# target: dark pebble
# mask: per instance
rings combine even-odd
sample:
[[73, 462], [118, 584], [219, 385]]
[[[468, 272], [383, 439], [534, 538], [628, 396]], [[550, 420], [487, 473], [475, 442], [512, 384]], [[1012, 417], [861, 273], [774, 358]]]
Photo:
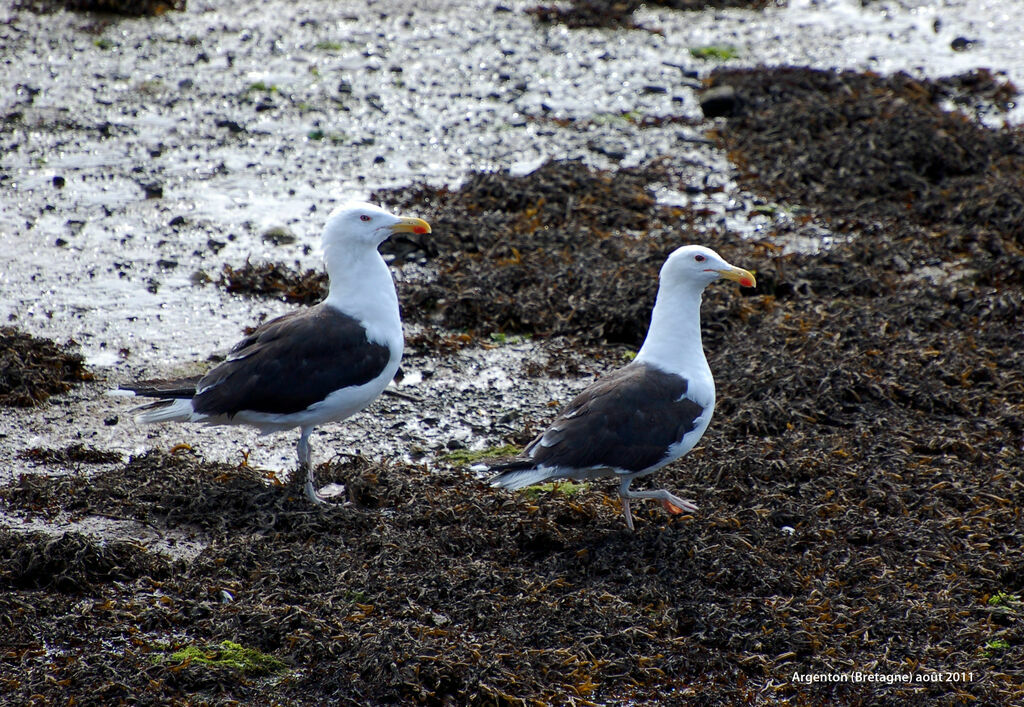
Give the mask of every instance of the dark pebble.
[[952, 40], [950, 45], [953, 50], [959, 52], [966, 51], [972, 48], [976, 44], [978, 40], [969, 39], [963, 36], [959, 36]]
[[699, 98], [701, 108], [706, 118], [724, 117], [732, 115], [736, 112], [739, 102], [735, 89], [728, 85], [720, 85], [704, 91]]
[[245, 128], [235, 121], [227, 119], [223, 119], [216, 121], [215, 126], [228, 129], [231, 133], [239, 133], [244, 132]]
[[151, 182], [149, 183], [141, 183], [140, 186], [143, 190], [147, 199], [158, 199], [163, 197], [163, 185], [157, 182]]
[[294, 243], [297, 238], [291, 230], [284, 226], [272, 226], [264, 231], [261, 235], [262, 239], [266, 242], [272, 243], [274, 245], [282, 245]]

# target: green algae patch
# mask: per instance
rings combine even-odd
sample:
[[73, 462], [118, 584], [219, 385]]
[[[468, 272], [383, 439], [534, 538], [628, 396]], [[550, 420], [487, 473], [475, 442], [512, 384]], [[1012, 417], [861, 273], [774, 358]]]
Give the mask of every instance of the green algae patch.
[[232, 641], [224, 641], [219, 644], [206, 646], [190, 645], [171, 653], [167, 660], [184, 665], [205, 665], [232, 669], [250, 675], [270, 675], [285, 672], [289, 668], [284, 662], [273, 656], [251, 648], [247, 648]]
[[581, 492], [589, 489], [590, 484], [585, 482], [577, 483], [570, 481], [558, 481], [553, 482], [538, 484], [521, 489], [520, 493], [532, 500], [536, 500], [542, 494], [555, 493], [563, 495], [567, 497], [572, 497]]
[[458, 465], [465, 466], [486, 459], [500, 458], [514, 456], [521, 452], [520, 448], [514, 445], [503, 445], [474, 451], [466, 450], [456, 450], [444, 456], [442, 460]]
[[705, 60], [725, 61], [731, 59], [738, 58], [739, 54], [738, 50], [734, 47], [721, 45], [710, 45], [706, 46], [691, 48], [689, 53], [695, 58]]

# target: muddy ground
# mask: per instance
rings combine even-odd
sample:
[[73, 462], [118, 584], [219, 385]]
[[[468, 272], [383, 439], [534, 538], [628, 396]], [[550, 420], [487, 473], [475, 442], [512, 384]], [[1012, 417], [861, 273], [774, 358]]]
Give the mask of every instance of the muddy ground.
[[[669, 157], [619, 169], [554, 158], [529, 171], [478, 170], [453, 187], [421, 182], [378, 190], [374, 197], [432, 221], [435, 239], [393, 244], [391, 254], [412, 264], [398, 283], [410, 341], [400, 398], [385, 396], [357, 430], [389, 420], [402, 455], [332, 453], [320, 443], [318, 481], [344, 486], [345, 507], [312, 510], [299, 490], [259, 464], [208, 459], [203, 448], [152, 442], [129, 455], [101, 442], [21, 445], [17, 463], [31, 470], [0, 489], [0, 509], [24, 526], [0, 531], [0, 689], [14, 703], [284, 704], [682, 704], [1015, 704], [1024, 699], [1024, 283], [1024, 137], [1016, 127], [988, 127], [1016, 90], [984, 73], [936, 81], [854, 72], [755, 69], [715, 71], [706, 85], [734, 89], [728, 117], [705, 126], [772, 227], [744, 239], [699, 205], [666, 205], [657, 195], [693, 177]], [[719, 284], [709, 289], [703, 311], [704, 342], [718, 386], [717, 414], [699, 449], [657, 474], [656, 483], [698, 500], [699, 513], [671, 518], [654, 505], [636, 509], [638, 531], [628, 532], [608, 484], [498, 493], [468, 467], [478, 446], [523, 445], [567, 396], [640, 345], [654, 293], [654, 273], [683, 230], [759, 276], [755, 291]], [[315, 300], [320, 276], [295, 263], [227, 258], [204, 292], [233, 291], [251, 303]], [[72, 426], [79, 399], [94, 400], [110, 383], [73, 368], [75, 388], [44, 401], [35, 413]], [[10, 350], [48, 351], [45, 385], [76, 351], [4, 331]], [[829, 233], [815, 253], [782, 247], [788, 234]], [[87, 520], [121, 532], [52, 532]], [[445, 406], [467, 422], [465, 431], [445, 428]], [[451, 383], [471, 371], [482, 380], [461, 390]], [[846, 676], [805, 685], [795, 675]], [[112, 416], [102, 425], [129, 435]], [[557, 129], [580, 131], [577, 119]]]

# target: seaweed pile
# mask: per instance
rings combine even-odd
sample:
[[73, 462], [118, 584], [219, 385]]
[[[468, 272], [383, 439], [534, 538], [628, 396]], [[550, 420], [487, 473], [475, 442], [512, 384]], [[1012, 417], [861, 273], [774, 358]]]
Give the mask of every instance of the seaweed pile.
[[[771, 70], [768, 81], [763, 70], [719, 70], [710, 77], [712, 86], [729, 85], [736, 91], [738, 110], [723, 129], [719, 138], [743, 171], [748, 187], [815, 210], [836, 231], [863, 234], [853, 245], [858, 262], [906, 272], [909, 267], [958, 263], [975, 271], [977, 284], [1024, 284], [1024, 136], [1020, 129], [993, 130], [971, 120], [965, 113], [943, 111], [939, 101], [950, 97], [964, 104], [986, 100], [1004, 106], [1017, 93], [1012, 84], [996, 82], [989, 72], [977, 72], [937, 82], [920, 81], [902, 73], [887, 77], [849, 72], [835, 73], [796, 68]], [[885, 247], [878, 247], [877, 238], [885, 238]]]
[[570, 28], [584, 28], [599, 27], [625, 29], [647, 29], [634, 20], [633, 13], [645, 4], [686, 11], [698, 11], [710, 8], [737, 8], [762, 9], [772, 4], [772, 0], [655, 0], [646, 3], [639, 0], [572, 0], [568, 4], [558, 5], [539, 5], [527, 10], [538, 22], [562, 24]]
[[327, 296], [329, 281], [326, 274], [309, 268], [304, 273], [283, 264], [266, 262], [254, 264], [247, 260], [243, 265], [236, 268], [227, 263], [223, 265], [222, 272], [216, 283], [230, 293], [279, 299], [289, 302], [308, 305], [315, 304]]
[[17, 456], [22, 459], [36, 463], [51, 464], [101, 464], [119, 462], [124, 458], [120, 453], [101, 450], [81, 443], [77, 443], [62, 449], [35, 447], [20, 451]]
[[107, 14], [128, 17], [159, 16], [171, 11], [185, 12], [187, 0], [16, 0], [14, 4], [16, 8], [41, 13], [52, 13], [64, 10]]
[[77, 346], [73, 341], [61, 346], [47, 339], [31, 336], [12, 327], [0, 327], [0, 406], [17, 407], [31, 407], [43, 403], [52, 395], [69, 391], [74, 384], [92, 380], [93, 376], [85, 367], [82, 355], [73, 350]]
[[[526, 176], [512, 176], [507, 172], [479, 172], [469, 175], [458, 191], [421, 185], [375, 192], [372, 198], [402, 209], [416, 208], [429, 215], [434, 233], [425, 243], [439, 274], [428, 282], [404, 282], [400, 294], [405, 318], [477, 333], [523, 333], [543, 337], [571, 335], [580, 343], [624, 343], [635, 347], [643, 340], [655, 294], [658, 271], [669, 253], [689, 240], [681, 234], [696, 217], [692, 212], [658, 205], [653, 197], [653, 185], [669, 178], [661, 164], [614, 171], [597, 170], [574, 161], [550, 161]], [[722, 236], [716, 244], [728, 260], [737, 239]]]

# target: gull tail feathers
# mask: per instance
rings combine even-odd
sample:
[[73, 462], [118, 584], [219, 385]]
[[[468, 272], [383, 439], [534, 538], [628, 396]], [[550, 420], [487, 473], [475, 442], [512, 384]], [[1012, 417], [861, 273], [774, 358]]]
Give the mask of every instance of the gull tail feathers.
[[534, 468], [530, 469], [511, 469], [501, 472], [490, 480], [490, 486], [512, 490], [516, 490], [547, 481], [553, 476], [552, 471], [548, 469], [541, 469]]
[[192, 407], [192, 400], [179, 398], [161, 400], [138, 407], [133, 410], [137, 422], [147, 424], [171, 421], [178, 421], [182, 422], [195, 421], [195, 413]]

